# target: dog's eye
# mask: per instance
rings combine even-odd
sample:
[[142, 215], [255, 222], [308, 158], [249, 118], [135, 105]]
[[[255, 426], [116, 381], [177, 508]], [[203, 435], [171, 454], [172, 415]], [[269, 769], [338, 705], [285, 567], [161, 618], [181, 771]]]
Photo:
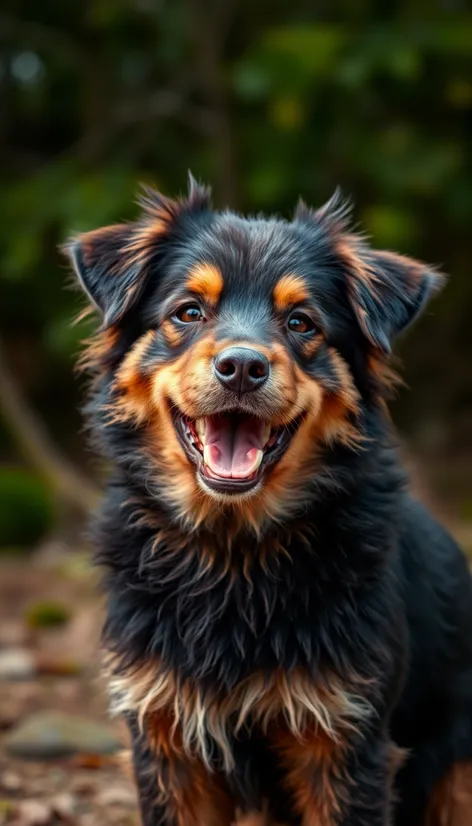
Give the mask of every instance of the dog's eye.
[[200, 308], [197, 304], [187, 304], [179, 309], [175, 314], [175, 318], [179, 321], [183, 323], [192, 323], [199, 322], [203, 320], [203, 315]]
[[300, 312], [294, 312], [289, 318], [287, 322], [287, 327], [290, 332], [300, 334], [312, 333], [316, 330], [316, 326], [312, 319], [307, 314]]

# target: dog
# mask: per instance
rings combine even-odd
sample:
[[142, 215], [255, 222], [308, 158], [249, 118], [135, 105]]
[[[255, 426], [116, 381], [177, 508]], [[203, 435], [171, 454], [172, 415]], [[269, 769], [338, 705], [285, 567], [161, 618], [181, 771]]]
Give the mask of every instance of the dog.
[[175, 201], [147, 188], [141, 194], [139, 219], [77, 235], [65, 246], [81, 285], [101, 319], [98, 332], [87, 346], [82, 364], [92, 375], [87, 412], [98, 449], [112, 467], [103, 506], [95, 524], [94, 540], [108, 598], [103, 637], [112, 708], [129, 722], [143, 826], [228, 826], [236, 822], [322, 826], [413, 826], [472, 823], [472, 810], [462, 803], [472, 776], [472, 585], [465, 558], [449, 535], [410, 494], [385, 403], [396, 380], [389, 363], [393, 339], [415, 319], [442, 281], [441, 274], [413, 259], [374, 249], [350, 228], [349, 211], [338, 194], [317, 211], [300, 202], [292, 220], [213, 211], [209, 191], [191, 178], [187, 195]]

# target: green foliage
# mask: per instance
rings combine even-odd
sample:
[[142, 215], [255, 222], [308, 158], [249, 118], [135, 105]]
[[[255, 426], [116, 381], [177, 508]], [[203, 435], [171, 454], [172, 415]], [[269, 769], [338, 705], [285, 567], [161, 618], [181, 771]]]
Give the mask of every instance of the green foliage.
[[11, 801], [4, 799], [0, 799], [0, 816], [7, 818], [13, 814], [15, 810], [15, 806]]
[[36, 543], [50, 530], [54, 517], [54, 510], [50, 495], [43, 482], [29, 472], [16, 468], [0, 467], [0, 549], [7, 548], [27, 548]]
[[37, 602], [31, 605], [26, 612], [25, 617], [26, 621], [30, 628], [36, 629], [41, 628], [55, 627], [64, 625], [69, 619], [70, 614], [67, 608], [61, 603], [51, 601], [45, 601]]

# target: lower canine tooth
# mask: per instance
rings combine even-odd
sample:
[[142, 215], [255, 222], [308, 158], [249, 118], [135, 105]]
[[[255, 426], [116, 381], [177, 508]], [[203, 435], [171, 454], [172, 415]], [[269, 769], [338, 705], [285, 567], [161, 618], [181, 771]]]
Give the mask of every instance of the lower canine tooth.
[[262, 444], [265, 445], [269, 441], [271, 433], [271, 428], [269, 424], [265, 424], [262, 433]]
[[247, 470], [247, 474], [248, 476], [254, 473], [259, 467], [262, 461], [263, 455], [263, 451], [259, 449], [254, 450], [254, 457], [251, 466]]
[[195, 424], [196, 430], [200, 437], [204, 439], [205, 433], [205, 420], [204, 418], [200, 418], [196, 420]]

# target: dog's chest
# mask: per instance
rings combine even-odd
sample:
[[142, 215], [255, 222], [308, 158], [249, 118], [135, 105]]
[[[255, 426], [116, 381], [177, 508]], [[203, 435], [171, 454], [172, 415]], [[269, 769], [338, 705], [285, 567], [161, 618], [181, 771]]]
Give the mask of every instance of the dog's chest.
[[118, 713], [131, 713], [136, 715], [141, 726], [160, 740], [164, 737], [171, 740], [174, 748], [181, 749], [190, 756], [197, 756], [211, 769], [216, 760], [228, 772], [234, 768], [234, 743], [240, 736], [256, 729], [270, 737], [274, 726], [289, 730], [297, 739], [302, 739], [308, 731], [318, 731], [334, 741], [344, 737], [347, 731], [356, 729], [359, 723], [371, 713], [371, 706], [361, 693], [361, 683], [342, 681], [334, 675], [325, 675], [325, 680], [317, 682], [301, 669], [288, 674], [280, 671], [269, 674], [257, 672], [234, 686], [231, 692], [225, 692], [217, 684], [204, 686], [190, 680], [183, 680], [159, 662], [148, 662], [138, 670], [125, 673], [116, 671], [110, 682], [112, 709]]
[[[234, 570], [219, 578], [214, 571], [198, 578], [185, 576], [160, 589], [150, 611], [145, 652], [139, 668], [124, 670], [116, 659], [111, 664], [111, 685], [112, 703], [116, 711], [136, 713], [144, 726], [169, 730], [186, 752], [196, 754], [209, 765], [217, 758], [229, 771], [232, 765], [233, 742], [238, 736], [255, 728], [266, 733], [281, 722], [298, 738], [313, 727], [336, 739], [345, 728], [354, 727], [369, 711], [362, 685], [351, 668], [347, 679], [333, 665], [331, 647], [336, 647], [336, 627], [330, 629], [329, 608], [323, 600], [323, 586], [309, 563], [303, 568], [287, 559], [286, 568], [281, 563], [271, 575], [235, 576]], [[142, 619], [144, 607], [141, 601], [139, 611]], [[334, 617], [339, 617], [340, 603]]]
[[331, 576], [314, 554], [297, 552], [292, 555], [267, 560], [264, 567], [256, 559], [251, 566], [243, 564], [225, 569], [224, 564], [218, 562], [207, 568], [198, 567], [156, 574], [151, 595], [146, 602], [137, 598], [136, 603], [147, 651], [152, 653], [174, 671], [190, 679], [214, 682], [229, 689], [254, 672], [301, 669], [314, 673], [339, 654], [349, 660], [350, 637], [355, 637], [352, 621], [354, 597], [345, 577]]

